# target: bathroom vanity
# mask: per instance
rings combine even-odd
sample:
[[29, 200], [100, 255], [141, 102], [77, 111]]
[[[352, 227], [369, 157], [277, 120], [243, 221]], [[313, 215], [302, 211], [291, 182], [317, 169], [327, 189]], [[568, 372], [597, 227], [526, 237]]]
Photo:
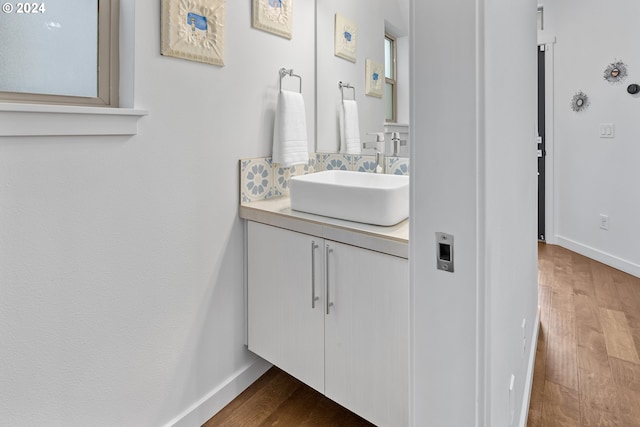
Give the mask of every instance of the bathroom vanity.
[[382, 227], [335, 219], [291, 210], [288, 196], [240, 205], [240, 216], [246, 220], [248, 335], [248, 346], [250, 350], [352, 411], [379, 426], [399, 426], [408, 424], [409, 350], [408, 219], [392, 227]]

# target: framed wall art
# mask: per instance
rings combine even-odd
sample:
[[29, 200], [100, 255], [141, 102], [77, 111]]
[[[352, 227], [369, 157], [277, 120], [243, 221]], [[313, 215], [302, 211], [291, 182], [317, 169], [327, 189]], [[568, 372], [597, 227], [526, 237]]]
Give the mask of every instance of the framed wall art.
[[366, 75], [365, 82], [365, 94], [371, 96], [382, 98], [383, 94], [384, 72], [384, 65], [373, 61], [371, 59], [367, 59], [365, 65], [365, 71]]
[[252, 11], [252, 27], [272, 33], [285, 38], [292, 39], [293, 0], [252, 0], [253, 4]]
[[225, 8], [226, 0], [162, 0], [161, 21], [161, 54], [201, 62], [222, 66], [224, 65], [225, 21]]
[[355, 63], [357, 56], [358, 25], [339, 14], [335, 14], [335, 43], [334, 54], [337, 56]]

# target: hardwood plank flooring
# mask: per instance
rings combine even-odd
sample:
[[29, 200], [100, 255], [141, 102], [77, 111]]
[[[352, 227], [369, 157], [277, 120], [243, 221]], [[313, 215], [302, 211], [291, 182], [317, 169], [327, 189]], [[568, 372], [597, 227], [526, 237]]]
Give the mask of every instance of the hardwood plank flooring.
[[[528, 421], [528, 427], [640, 427], [640, 278], [629, 275], [557, 246], [539, 244], [539, 291], [540, 325]], [[226, 407], [207, 422], [205, 427], [304, 426], [374, 426], [277, 368], [272, 368]]]
[[625, 314], [621, 312], [600, 307], [600, 314], [601, 322], [604, 332], [607, 352], [610, 357], [616, 357], [636, 364], [640, 364], [640, 360], [637, 353]]
[[640, 279], [617, 270], [557, 246], [539, 244], [539, 282], [540, 330], [528, 422], [528, 427], [554, 427], [567, 426], [590, 427], [640, 427], [640, 306]]
[[328, 426], [343, 427], [375, 427], [375, 426], [339, 405], [276, 367], [273, 367], [212, 418], [203, 425], [203, 427], [256, 427], [260, 426], [297, 427], [324, 427]]

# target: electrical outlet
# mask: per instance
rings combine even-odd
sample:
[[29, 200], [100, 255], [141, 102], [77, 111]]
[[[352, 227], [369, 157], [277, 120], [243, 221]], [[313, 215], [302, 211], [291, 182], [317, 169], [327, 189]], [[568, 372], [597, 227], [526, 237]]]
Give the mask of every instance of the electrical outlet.
[[604, 214], [600, 214], [600, 229], [609, 231], [609, 216]]

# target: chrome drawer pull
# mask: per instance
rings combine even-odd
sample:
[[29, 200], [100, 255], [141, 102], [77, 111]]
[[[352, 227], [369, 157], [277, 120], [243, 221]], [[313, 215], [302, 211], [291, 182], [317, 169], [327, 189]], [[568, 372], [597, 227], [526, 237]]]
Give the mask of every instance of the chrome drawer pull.
[[325, 262], [326, 272], [325, 270], [326, 276], [326, 314], [329, 315], [330, 313], [330, 308], [335, 304], [332, 302], [330, 302], [330, 254], [334, 251], [326, 244], [326, 257]]
[[315, 289], [315, 279], [316, 275], [315, 270], [315, 251], [319, 246], [312, 240], [311, 247], [311, 261], [312, 265], [311, 268], [311, 297], [312, 301], [311, 305], [312, 309], [315, 309], [315, 302], [319, 300], [319, 296], [316, 296]]

